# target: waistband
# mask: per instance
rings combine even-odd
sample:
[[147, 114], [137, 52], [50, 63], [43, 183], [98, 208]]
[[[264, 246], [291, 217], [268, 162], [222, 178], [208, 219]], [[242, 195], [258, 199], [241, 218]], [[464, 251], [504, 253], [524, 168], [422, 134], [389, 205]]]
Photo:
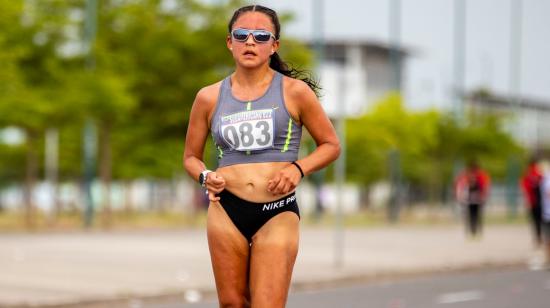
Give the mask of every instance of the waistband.
[[296, 201], [296, 194], [297, 193], [293, 192], [279, 199], [271, 201], [258, 203], [259, 202], [251, 202], [243, 199], [235, 195], [228, 190], [224, 190], [216, 195], [220, 197], [220, 201], [239, 202], [237, 203], [246, 205], [255, 206], [260, 206], [264, 207], [266, 206], [270, 207], [271, 206], [284, 205], [289, 204]]

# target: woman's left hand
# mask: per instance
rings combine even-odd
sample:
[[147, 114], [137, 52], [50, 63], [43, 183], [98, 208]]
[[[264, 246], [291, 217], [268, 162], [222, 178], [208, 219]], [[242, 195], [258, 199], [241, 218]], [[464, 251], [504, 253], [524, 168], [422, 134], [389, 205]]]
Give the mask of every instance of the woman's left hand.
[[283, 195], [288, 193], [294, 190], [297, 186], [301, 179], [301, 174], [297, 167], [291, 164], [289, 164], [278, 172], [273, 178], [268, 181], [267, 190], [274, 195]]

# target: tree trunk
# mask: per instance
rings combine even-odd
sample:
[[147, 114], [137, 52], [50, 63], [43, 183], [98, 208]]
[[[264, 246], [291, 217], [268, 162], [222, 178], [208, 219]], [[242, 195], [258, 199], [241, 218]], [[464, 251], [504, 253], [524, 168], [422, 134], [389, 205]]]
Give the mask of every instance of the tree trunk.
[[38, 168], [38, 162], [36, 150], [36, 134], [27, 128], [26, 133], [26, 171], [25, 175], [24, 196], [24, 205], [25, 227], [29, 230], [34, 230], [35, 226], [35, 210], [33, 202], [33, 196], [32, 196], [35, 183], [37, 178]]
[[61, 207], [59, 195], [58, 175], [59, 163], [59, 130], [56, 128], [51, 128], [46, 131], [45, 140], [46, 140], [45, 157], [45, 177], [46, 181], [49, 185], [52, 201], [52, 207], [48, 214], [47, 220], [50, 227], [55, 225], [61, 212]]
[[131, 193], [132, 183], [132, 182], [128, 180], [124, 182], [124, 210], [126, 215], [129, 215], [133, 213], [133, 209]]
[[100, 134], [99, 138], [100, 146], [100, 177], [102, 184], [102, 208], [103, 226], [106, 228], [110, 228], [112, 224], [111, 202], [110, 198], [111, 192], [112, 164], [111, 145], [111, 124], [104, 120], [100, 128]]

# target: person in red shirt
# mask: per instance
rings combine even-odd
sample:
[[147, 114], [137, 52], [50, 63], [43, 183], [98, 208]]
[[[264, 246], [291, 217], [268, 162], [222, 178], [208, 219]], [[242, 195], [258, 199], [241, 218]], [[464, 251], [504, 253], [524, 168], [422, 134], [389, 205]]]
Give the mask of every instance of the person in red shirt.
[[543, 176], [538, 163], [538, 159], [534, 158], [531, 159], [527, 168], [520, 181], [520, 184], [526, 200], [525, 204], [529, 213], [531, 222], [533, 227], [535, 244], [538, 248], [543, 244], [541, 227], [542, 225], [542, 217], [541, 194], [541, 187]]
[[472, 160], [468, 164], [467, 168], [457, 177], [455, 187], [456, 198], [461, 205], [466, 207], [465, 211], [466, 231], [471, 237], [475, 237], [481, 234], [483, 206], [486, 202], [488, 198], [490, 185], [490, 179], [487, 173], [480, 168], [476, 161]]

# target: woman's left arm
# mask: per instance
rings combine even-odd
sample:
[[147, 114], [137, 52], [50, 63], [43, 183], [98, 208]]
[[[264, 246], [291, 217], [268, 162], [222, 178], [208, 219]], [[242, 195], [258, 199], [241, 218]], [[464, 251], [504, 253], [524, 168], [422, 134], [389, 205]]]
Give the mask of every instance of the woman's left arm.
[[[315, 150], [307, 156], [295, 162], [300, 166], [305, 176], [325, 167], [338, 158], [340, 151], [340, 143], [334, 128], [332, 124], [322, 108], [321, 104], [313, 91], [302, 81], [296, 80], [292, 80], [285, 90], [287, 94], [286, 97], [292, 103], [302, 125], [304, 125], [314, 140], [317, 146]], [[294, 189], [301, 179], [301, 174], [297, 167], [291, 164], [283, 169], [271, 179], [268, 186], [268, 190], [275, 194], [285, 194]]]

